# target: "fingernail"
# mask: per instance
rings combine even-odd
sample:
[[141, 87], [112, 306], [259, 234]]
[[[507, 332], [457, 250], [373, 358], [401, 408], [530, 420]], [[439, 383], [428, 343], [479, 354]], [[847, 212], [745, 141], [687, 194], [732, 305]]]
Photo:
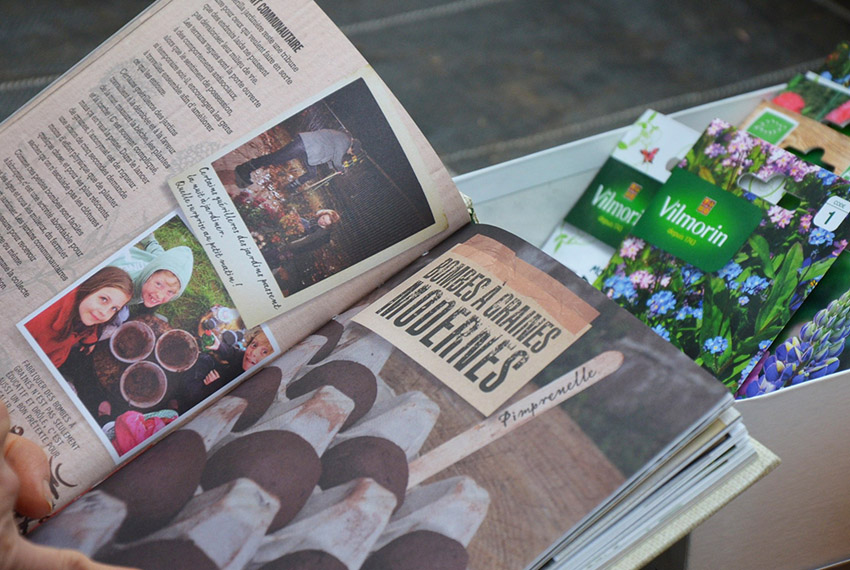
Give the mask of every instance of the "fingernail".
[[50, 512], [52, 512], [54, 507], [54, 499], [50, 484], [48, 480], [44, 480], [42, 490], [44, 498], [48, 504]]

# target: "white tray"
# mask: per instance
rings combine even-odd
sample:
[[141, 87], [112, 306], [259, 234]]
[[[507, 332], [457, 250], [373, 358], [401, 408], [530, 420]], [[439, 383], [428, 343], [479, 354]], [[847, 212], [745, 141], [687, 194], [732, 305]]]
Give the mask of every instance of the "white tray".
[[[691, 533], [687, 570], [733, 568], [748, 569], [793, 570], [817, 568], [850, 558], [850, 370], [778, 392], [736, 403], [752, 436], [782, 458], [779, 467]], [[504, 228], [538, 246], [543, 243], [580, 195], [628, 126], [456, 177], [459, 190], [472, 198], [480, 221]], [[777, 86], [670, 114], [700, 132], [716, 117], [738, 124], [763, 100], [782, 88]]]

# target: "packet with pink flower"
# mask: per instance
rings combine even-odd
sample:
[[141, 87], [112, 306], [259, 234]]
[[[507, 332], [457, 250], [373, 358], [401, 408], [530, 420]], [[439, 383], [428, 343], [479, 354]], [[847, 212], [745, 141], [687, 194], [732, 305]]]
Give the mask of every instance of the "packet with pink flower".
[[699, 136], [698, 132], [656, 111], [648, 110], [624, 133], [613, 151], [577, 202], [542, 247], [543, 251], [551, 255], [578, 275], [591, 282], [599, 275], [614, 253], [614, 249], [630, 231], [658, 189], [669, 178], [671, 165], [681, 159]]
[[775, 104], [819, 122], [833, 125], [846, 134], [850, 123], [850, 41], [843, 41], [827, 57], [821, 67], [814, 71], [796, 75], [788, 83], [785, 89], [772, 99]]
[[[657, 194], [631, 232], [621, 244], [595, 285], [718, 378], [731, 390], [736, 392], [787, 322], [842, 251], [850, 234], [850, 222], [843, 222], [850, 211], [850, 182], [831, 172], [797, 158], [793, 154], [719, 120], [713, 121]], [[765, 199], [780, 194], [780, 199]]]

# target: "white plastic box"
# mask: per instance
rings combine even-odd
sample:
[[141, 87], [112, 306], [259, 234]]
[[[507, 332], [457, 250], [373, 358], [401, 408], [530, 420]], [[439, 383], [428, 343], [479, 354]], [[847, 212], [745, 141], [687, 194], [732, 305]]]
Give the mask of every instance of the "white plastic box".
[[[736, 402], [751, 435], [782, 459], [780, 466], [690, 534], [687, 570], [716, 569], [811, 569], [850, 559], [850, 370], [768, 395]], [[456, 177], [460, 191], [472, 198], [480, 222], [500, 226], [539, 246], [547, 239], [602, 165], [628, 126]], [[781, 89], [781, 85], [674, 113], [669, 115], [700, 132], [716, 117], [738, 125], [762, 101]]]

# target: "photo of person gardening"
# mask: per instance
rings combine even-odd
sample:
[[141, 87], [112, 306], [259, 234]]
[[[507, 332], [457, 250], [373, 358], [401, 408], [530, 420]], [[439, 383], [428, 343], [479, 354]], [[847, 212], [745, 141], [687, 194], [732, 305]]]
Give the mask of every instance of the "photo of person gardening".
[[365, 81], [358, 79], [263, 132], [237, 148], [212, 162], [212, 166], [248, 229], [284, 296], [289, 296], [347, 268], [436, 223], [425, 192], [391, 127]]
[[179, 216], [173, 216], [137, 242], [120, 251], [97, 270], [28, 319], [18, 325], [70, 394], [74, 394], [93, 425], [99, 426], [119, 456], [124, 455], [216, 391], [236, 379], [278, 350], [272, 337], [260, 327], [248, 330], [201, 246]]

